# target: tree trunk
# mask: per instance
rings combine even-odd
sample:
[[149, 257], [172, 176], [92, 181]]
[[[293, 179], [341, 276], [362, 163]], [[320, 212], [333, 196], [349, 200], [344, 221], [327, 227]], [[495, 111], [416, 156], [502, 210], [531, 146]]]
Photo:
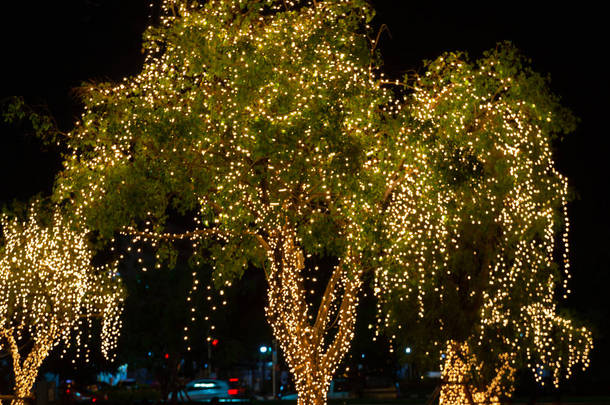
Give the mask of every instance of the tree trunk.
[[324, 388], [318, 385], [313, 385], [304, 387], [298, 390], [298, 394], [297, 405], [322, 405], [326, 404], [327, 396], [327, 392], [328, 388]]
[[15, 376], [14, 394], [18, 399], [11, 400], [11, 405], [26, 405], [25, 398], [29, 397], [33, 386], [37, 378], [40, 367], [52, 348], [53, 339], [56, 328], [52, 327], [48, 332], [49, 336], [45, 336], [35, 341], [31, 350], [22, 363], [17, 340], [13, 335], [13, 330], [8, 330], [2, 331], [0, 335], [4, 337], [8, 344], [12, 359], [14, 376]]
[[14, 389], [14, 395], [19, 399], [14, 399], [11, 401], [11, 405], [26, 405], [26, 400], [24, 399], [30, 395], [33, 384], [33, 382], [29, 383], [31, 381], [25, 376], [15, 376], [16, 381], [23, 381], [26, 383], [20, 384], [16, 383]]
[[496, 376], [487, 383], [484, 389], [477, 389], [472, 383], [472, 370], [478, 370], [480, 364], [474, 355], [470, 353], [468, 344], [451, 341], [447, 343], [445, 360], [442, 367], [441, 380], [441, 389], [439, 401], [439, 405], [476, 405], [480, 404], [493, 405], [500, 405], [503, 400], [510, 398], [514, 389], [514, 379], [515, 369], [512, 365], [511, 356], [507, 353], [500, 355], [501, 364], [496, 370]]
[[30, 353], [19, 370], [15, 370], [15, 378], [14, 395], [20, 399], [11, 400], [11, 405], [25, 405], [27, 400], [23, 399], [31, 395], [32, 388], [38, 375], [38, 372], [43, 361], [47, 356], [49, 352], [49, 347], [41, 347], [36, 344]]
[[[304, 258], [302, 250], [297, 244], [296, 231], [287, 225], [270, 235], [268, 254], [271, 265], [268, 274], [268, 304], [266, 308], [266, 315], [295, 380], [299, 405], [322, 405], [326, 403], [327, 392], [333, 375], [348, 350], [354, 334], [358, 296], [362, 282], [360, 272], [354, 270], [355, 264], [354, 259], [350, 257], [343, 258], [335, 268], [325, 289], [315, 320], [310, 315], [310, 306], [306, 299], [307, 293], [303, 285]], [[329, 330], [334, 332], [331, 336]]]
[[466, 390], [469, 380], [468, 371], [468, 361], [463, 356], [462, 350], [464, 345], [456, 342], [450, 341], [447, 345], [445, 361], [442, 366], [441, 379], [441, 388], [439, 400], [439, 405], [473, 405], [474, 400], [470, 394], [470, 390]]
[[309, 375], [295, 375], [297, 381], [304, 381], [305, 383], [298, 384], [296, 388], [298, 395], [297, 405], [321, 405], [326, 404], [328, 388], [333, 375], [326, 375], [322, 372], [315, 372]]

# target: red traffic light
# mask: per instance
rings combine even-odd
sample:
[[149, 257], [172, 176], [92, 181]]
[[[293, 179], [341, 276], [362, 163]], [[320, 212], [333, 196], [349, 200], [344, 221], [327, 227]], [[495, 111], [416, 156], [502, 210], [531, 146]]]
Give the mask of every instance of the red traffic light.
[[165, 353], [164, 357], [165, 359], [169, 359], [169, 354], [167, 353]]
[[212, 347], [213, 345], [214, 347], [218, 345], [219, 342], [218, 339], [213, 339], [211, 343], [212, 343]]

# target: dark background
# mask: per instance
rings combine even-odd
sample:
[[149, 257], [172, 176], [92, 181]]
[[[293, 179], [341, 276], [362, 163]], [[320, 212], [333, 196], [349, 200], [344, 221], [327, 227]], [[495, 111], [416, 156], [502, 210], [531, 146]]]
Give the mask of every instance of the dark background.
[[[600, 7], [582, 2], [571, 2], [564, 6], [553, 4], [499, 2], [481, 7], [465, 4], [444, 5], [438, 2], [412, 2], [404, 0], [374, 0], [378, 13], [373, 25], [388, 24], [391, 36], [383, 33], [380, 48], [384, 56], [386, 74], [398, 78], [408, 70], [421, 70], [423, 59], [434, 59], [443, 51], [462, 50], [476, 58], [499, 41], [510, 40], [532, 60], [535, 70], [551, 75], [553, 89], [581, 120], [577, 130], [555, 146], [560, 171], [568, 176], [575, 198], [570, 205], [571, 230], [572, 294], [563, 306], [587, 321], [594, 331], [595, 345], [591, 370], [578, 378], [582, 382], [596, 382], [599, 387], [610, 386], [608, 339], [609, 328], [607, 295], [610, 257], [610, 215], [608, 211], [608, 162], [606, 145], [608, 110], [608, 69], [604, 61], [607, 56], [607, 25]], [[143, 60], [141, 52], [141, 33], [152, 22], [150, 3], [158, 0], [64, 0], [56, 1], [5, 2], [0, 10], [2, 21], [0, 25], [0, 98], [11, 95], [23, 95], [31, 105], [47, 106], [61, 128], [68, 131], [79, 114], [79, 103], [73, 89], [86, 81], [116, 80], [139, 71]], [[3, 127], [0, 136], [0, 204], [14, 199], [25, 200], [38, 192], [48, 193], [60, 164], [59, 150], [43, 147], [38, 140], [23, 135], [21, 129]]]

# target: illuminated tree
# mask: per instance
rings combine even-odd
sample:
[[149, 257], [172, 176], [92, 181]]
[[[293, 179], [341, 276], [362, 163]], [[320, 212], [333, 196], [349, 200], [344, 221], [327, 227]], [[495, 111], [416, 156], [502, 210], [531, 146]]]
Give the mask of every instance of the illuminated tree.
[[[414, 339], [419, 343], [418, 352], [441, 364], [442, 374], [441, 403], [496, 403], [512, 394], [515, 368], [527, 367], [541, 383], [544, 370], [551, 371], [554, 384], [558, 384], [562, 370], [568, 378], [577, 362], [587, 368], [592, 342], [590, 332], [557, 313], [555, 294], [560, 287], [568, 293], [568, 252], [567, 181], [555, 168], [551, 142], [561, 133], [569, 132], [575, 124], [571, 114], [563, 109], [547, 88], [547, 80], [531, 71], [524, 59], [509, 45], [503, 45], [473, 64], [464, 54], [447, 54], [428, 64], [425, 74], [412, 80], [412, 93], [396, 119], [402, 135], [402, 145], [395, 150], [406, 159], [402, 176], [388, 175], [396, 185], [384, 220], [385, 246], [377, 273], [375, 291], [379, 297], [379, 324], [399, 341]], [[558, 255], [563, 263], [561, 267], [555, 264]]]
[[[324, 403], [329, 383], [352, 339], [367, 244], [367, 229], [379, 183], [373, 182], [374, 170], [367, 170], [368, 152], [378, 147], [379, 106], [388, 103], [389, 95], [374, 76], [374, 43], [366, 35], [371, 11], [364, 0], [348, 0], [320, 2], [213, 0], [201, 5], [194, 2], [165, 0], [160, 25], [146, 30], [145, 39], [146, 60], [141, 73], [118, 84], [95, 84], [83, 89], [84, 115], [69, 136], [69, 153], [57, 182], [57, 198], [74, 202], [75, 215], [109, 241], [119, 231], [132, 236], [134, 243], [147, 242], [157, 249], [158, 265], [173, 258], [172, 241], [185, 240], [192, 242], [195, 266], [210, 255], [218, 285], [228, 284], [250, 264], [265, 270], [268, 283], [267, 318], [295, 377], [300, 403]], [[328, 274], [318, 270], [312, 261], [323, 256], [335, 258], [337, 263]], [[318, 282], [323, 293], [317, 309], [308, 285]], [[187, 218], [175, 226], [176, 217]]]
[[[434, 334], [429, 352], [445, 357], [443, 401], [461, 401], [463, 395], [495, 401], [498, 393], [485, 394], [485, 383], [510, 393], [512, 370], [522, 363], [539, 372], [537, 364], [569, 369], [578, 361], [586, 365], [591, 336], [557, 315], [553, 295], [559, 276], [553, 264], [556, 231], [565, 225], [566, 182], [554, 169], [550, 147], [551, 137], [569, 127], [555, 99], [545, 89], [544, 80], [529, 71], [510, 49], [490, 54], [476, 66], [451, 54], [430, 64], [428, 73], [416, 81], [402, 108], [376, 76], [375, 40], [366, 37], [371, 11], [364, 0], [312, 1], [211, 0], [202, 5], [192, 1], [164, 0], [160, 25], [145, 32], [146, 61], [141, 73], [118, 84], [100, 83], [83, 88], [84, 114], [68, 138], [68, 153], [55, 190], [58, 201], [71, 200], [76, 217], [108, 241], [119, 231], [155, 248], [159, 266], [175, 259], [174, 242], [189, 241], [195, 266], [210, 256], [217, 285], [228, 285], [250, 264], [264, 270], [268, 283], [267, 317], [295, 377], [300, 403], [324, 403], [328, 384], [352, 340], [358, 296], [364, 273], [374, 259], [382, 327], [401, 332], [426, 328]], [[315, 261], [323, 256], [336, 258], [336, 265], [327, 273], [318, 270]], [[312, 299], [310, 284], [318, 282], [323, 294], [318, 302]], [[484, 366], [480, 377], [464, 370]], [[411, 323], [402, 322], [410, 314], [415, 315]]]
[[49, 219], [40, 213], [41, 203], [34, 203], [29, 207], [27, 219], [12, 218], [4, 214], [0, 218], [3, 239], [0, 248], [0, 349], [7, 351], [11, 356], [14, 374], [14, 394], [18, 399], [12, 401], [13, 405], [24, 403], [23, 398], [29, 396], [41, 365], [52, 349], [62, 341], [69, 346], [73, 332], [79, 331], [76, 337], [77, 343], [82, 340], [82, 332], [94, 317], [102, 317], [102, 352], [108, 359], [115, 346], [119, 331], [122, 293], [115, 271], [109, 266], [96, 268], [91, 265], [92, 254], [82, 233], [75, 231], [74, 224], [67, 220], [57, 210]]

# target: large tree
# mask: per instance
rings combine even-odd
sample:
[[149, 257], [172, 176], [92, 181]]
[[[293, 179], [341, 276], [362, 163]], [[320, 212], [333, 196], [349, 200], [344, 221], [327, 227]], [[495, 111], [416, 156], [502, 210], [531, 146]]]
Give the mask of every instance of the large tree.
[[3, 214], [0, 218], [2, 230], [2, 243], [0, 247], [0, 349], [6, 350], [11, 357], [14, 375], [14, 394], [17, 398], [11, 404], [22, 404], [29, 395], [42, 363], [54, 347], [62, 341], [69, 346], [73, 332], [78, 331], [76, 340], [81, 341], [83, 331], [90, 329], [91, 320], [97, 317], [102, 318], [102, 352], [109, 359], [118, 337], [122, 299], [122, 291], [115, 271], [111, 266], [95, 267], [91, 263], [93, 255], [85, 236], [72, 221], [66, 219], [57, 209], [50, 215], [43, 214], [42, 203], [36, 202], [28, 207], [26, 218], [14, 217]]
[[[459, 401], [463, 392], [449, 387], [474, 387], [489, 381], [484, 371], [480, 382], [462, 369], [484, 363], [509, 378], [521, 357], [536, 370], [534, 359], [567, 367], [587, 358], [590, 336], [556, 315], [552, 292], [558, 279], [552, 264], [556, 232], [565, 209], [565, 181], [553, 168], [549, 142], [564, 126], [556, 101], [545, 89], [542, 79], [525, 68], [511, 50], [490, 55], [477, 66], [454, 56], [438, 59], [417, 82], [401, 108], [377, 78], [376, 39], [367, 37], [371, 11], [364, 0], [296, 2], [292, 1], [212, 0], [203, 5], [189, 1], [164, 0], [160, 25], [145, 32], [146, 61], [141, 73], [118, 84], [98, 83], [83, 88], [85, 113], [69, 135], [65, 169], [58, 178], [56, 198], [71, 201], [77, 216], [104, 241], [120, 231], [156, 247], [159, 261], [171, 260], [173, 241], [192, 240], [196, 264], [210, 256], [218, 284], [228, 283], [251, 264], [264, 270], [268, 283], [267, 316], [294, 375], [301, 403], [322, 403], [332, 376], [352, 341], [359, 292], [365, 270], [376, 260], [377, 292], [382, 297], [383, 325], [391, 328], [393, 315], [415, 313], [417, 319], [407, 327], [426, 326], [440, 335], [430, 340], [445, 357], [445, 384], [442, 399]], [[328, 273], [317, 271], [316, 256], [334, 257], [336, 263]], [[323, 295], [312, 301], [309, 285], [318, 282]], [[495, 400], [495, 393], [480, 394]]]
[[569, 377], [576, 363], [588, 366], [588, 355], [592, 345], [590, 332], [558, 314], [555, 293], [562, 287], [567, 294], [568, 254], [567, 179], [556, 170], [551, 145], [558, 135], [573, 130], [574, 119], [548, 90], [547, 80], [532, 71], [525, 59], [511, 45], [503, 44], [472, 63], [465, 54], [448, 53], [427, 64], [425, 73], [409, 80], [411, 91], [404, 107], [397, 115], [397, 124], [403, 134], [399, 153], [407, 157], [400, 183], [394, 189], [384, 221], [385, 245], [376, 280], [376, 291], [380, 299], [380, 326], [387, 329], [401, 342], [415, 342], [419, 355], [428, 357], [442, 368], [441, 403], [497, 402], [511, 395], [515, 368], [528, 367], [539, 382], [548, 370], [557, 385], [562, 371]]
[[[84, 115], [69, 136], [65, 169], [58, 178], [56, 195], [59, 201], [71, 200], [77, 216], [104, 239], [111, 239], [118, 230], [133, 236], [134, 242], [147, 241], [158, 249], [159, 262], [172, 257], [171, 242], [191, 239], [198, 263], [209, 255], [219, 285], [241, 275], [248, 264], [264, 269], [268, 283], [266, 315], [296, 380], [300, 403], [323, 403], [333, 374], [347, 350], [353, 335], [356, 309], [362, 278], [369, 221], [381, 183], [374, 181], [368, 153], [382, 145], [377, 128], [381, 120], [378, 107], [387, 103], [389, 96], [375, 76], [374, 40], [366, 36], [372, 12], [364, 0], [310, 2], [211, 0], [202, 5], [195, 2], [164, 0], [160, 25], [145, 32], [146, 61], [141, 73], [118, 84], [99, 83], [83, 88]], [[333, 257], [336, 263], [326, 275], [311, 262], [317, 256]], [[320, 300], [312, 300], [309, 285], [317, 282], [323, 292]]]

